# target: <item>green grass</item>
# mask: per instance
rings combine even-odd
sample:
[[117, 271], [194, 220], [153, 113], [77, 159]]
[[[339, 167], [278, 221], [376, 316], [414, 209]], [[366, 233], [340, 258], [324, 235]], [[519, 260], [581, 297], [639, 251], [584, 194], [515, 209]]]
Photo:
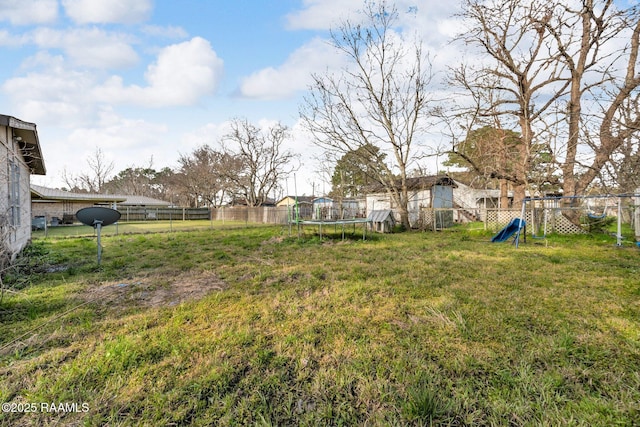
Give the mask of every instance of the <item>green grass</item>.
[[92, 237], [36, 240], [37, 264], [19, 290], [6, 295], [0, 309], [0, 402], [87, 402], [89, 412], [2, 414], [2, 425], [169, 425], [417, 425], [637, 425], [640, 415], [640, 250], [629, 245], [616, 249], [612, 236], [556, 237], [519, 245], [487, 243], [491, 236], [480, 231], [375, 235], [362, 242], [360, 231], [342, 241], [339, 233], [321, 241], [309, 228], [302, 239], [289, 236], [286, 227], [261, 227], [249, 229], [213, 230], [105, 237], [101, 268], [95, 264], [95, 241]]
[[[121, 222], [101, 228], [101, 236], [112, 236], [126, 234], [159, 233], [164, 233], [178, 231], [190, 231], [225, 228], [245, 228], [257, 226], [255, 224], [242, 221], [216, 220], [212, 221], [208, 220], [189, 220], [161, 221], [149, 220], [151, 221], [125, 222]], [[52, 227], [48, 227], [47, 230], [35, 230], [32, 234], [35, 239], [46, 238], [76, 237], [93, 236], [97, 233], [93, 227], [79, 224]]]

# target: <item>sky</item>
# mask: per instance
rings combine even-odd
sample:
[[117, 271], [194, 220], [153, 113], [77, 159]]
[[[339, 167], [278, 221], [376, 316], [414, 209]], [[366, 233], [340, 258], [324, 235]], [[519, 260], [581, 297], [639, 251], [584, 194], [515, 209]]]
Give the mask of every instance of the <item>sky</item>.
[[[47, 172], [46, 176], [32, 176], [32, 183], [57, 188], [64, 187], [64, 174], [71, 176], [90, 171], [86, 161], [100, 149], [106, 161], [114, 164], [114, 174], [128, 167], [175, 168], [180, 155], [187, 155], [202, 144], [214, 146], [228, 130], [227, 125], [232, 118], [245, 118], [261, 127], [280, 122], [290, 128], [292, 137], [286, 147], [300, 156], [300, 170], [282, 186], [292, 195], [294, 187], [301, 194], [321, 193], [330, 189], [317, 174], [320, 153], [300, 125], [299, 108], [310, 83], [311, 74], [342, 69], [345, 59], [334, 51], [328, 43], [329, 31], [346, 19], [352, 19], [364, 3], [359, 0], [0, 0], [0, 113], [36, 124]], [[456, 1], [397, 0], [402, 30], [420, 33], [425, 48], [434, 57], [434, 68], [441, 69], [458, 54], [447, 43], [458, 27], [454, 17]]]

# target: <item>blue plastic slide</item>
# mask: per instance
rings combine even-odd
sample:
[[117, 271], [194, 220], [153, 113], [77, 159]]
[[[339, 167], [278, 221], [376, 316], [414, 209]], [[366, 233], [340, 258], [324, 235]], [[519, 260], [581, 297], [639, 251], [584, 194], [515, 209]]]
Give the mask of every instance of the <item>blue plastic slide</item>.
[[491, 240], [491, 242], [503, 242], [510, 238], [513, 234], [517, 232], [525, 226], [525, 221], [519, 218], [513, 218], [510, 223], [496, 234]]

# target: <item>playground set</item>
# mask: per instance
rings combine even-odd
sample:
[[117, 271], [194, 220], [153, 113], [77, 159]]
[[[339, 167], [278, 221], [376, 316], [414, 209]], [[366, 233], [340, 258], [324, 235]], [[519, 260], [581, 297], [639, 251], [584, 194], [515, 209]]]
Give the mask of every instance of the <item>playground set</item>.
[[[523, 236], [526, 242], [527, 228], [528, 223], [532, 239], [545, 239], [548, 233], [553, 232], [561, 234], [582, 234], [587, 233], [594, 229], [603, 229], [614, 220], [617, 224], [616, 231], [613, 235], [616, 239], [616, 246], [622, 246], [623, 237], [622, 232], [623, 220], [628, 221], [635, 229], [636, 240], [640, 240], [640, 194], [612, 194], [608, 195], [528, 197], [523, 200], [520, 217], [514, 218], [492, 238], [490, 242], [503, 242], [513, 238], [513, 242], [517, 248]], [[640, 248], [640, 242], [636, 243]]]

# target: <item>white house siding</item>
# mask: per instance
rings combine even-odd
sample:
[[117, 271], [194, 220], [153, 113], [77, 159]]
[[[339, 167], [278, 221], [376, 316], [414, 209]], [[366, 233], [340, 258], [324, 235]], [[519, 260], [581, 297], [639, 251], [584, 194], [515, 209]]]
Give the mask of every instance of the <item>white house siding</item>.
[[367, 214], [376, 210], [393, 210], [394, 206], [393, 207], [389, 196], [385, 193], [372, 193], [366, 195], [365, 202], [366, 210]]
[[[412, 226], [418, 221], [420, 217], [421, 209], [431, 207], [431, 190], [426, 190], [410, 191], [409, 194], [408, 208], [409, 214], [409, 221]], [[391, 198], [387, 193], [373, 193], [366, 196], [366, 212], [368, 213], [377, 210], [392, 210], [394, 215], [395, 222], [400, 222], [400, 216], [394, 203], [392, 203]]]
[[410, 191], [408, 196], [409, 196], [408, 206], [409, 216], [409, 222], [412, 227], [420, 220], [421, 210], [423, 208], [427, 208], [431, 207], [431, 190], [420, 190], [416, 191]]
[[458, 187], [453, 189], [454, 201], [463, 208], [472, 209], [479, 208], [483, 206], [478, 206], [479, 200], [478, 195], [479, 191], [466, 185], [456, 181]]
[[12, 254], [19, 252], [29, 241], [31, 237], [31, 205], [29, 185], [30, 179], [30, 170], [25, 162], [20, 148], [13, 138], [11, 128], [7, 126], [0, 126], [0, 234], [5, 243]]

